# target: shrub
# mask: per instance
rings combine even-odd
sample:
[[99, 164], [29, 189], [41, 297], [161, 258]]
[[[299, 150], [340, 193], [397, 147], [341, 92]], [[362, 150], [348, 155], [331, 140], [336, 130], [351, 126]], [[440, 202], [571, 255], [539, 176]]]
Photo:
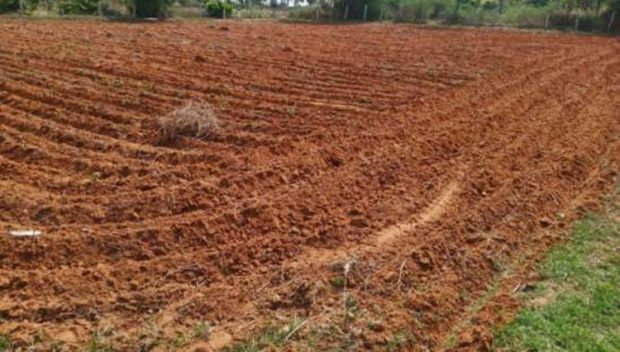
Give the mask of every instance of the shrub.
[[161, 144], [172, 144], [178, 141], [182, 136], [203, 139], [210, 138], [217, 134], [220, 128], [219, 123], [211, 106], [207, 103], [190, 103], [176, 110], [167, 115], [160, 117], [159, 122], [159, 126], [161, 134]]
[[0, 13], [14, 12], [18, 10], [19, 8], [19, 1], [17, 0], [0, 0]]
[[606, 24], [604, 20], [596, 15], [592, 13], [584, 13], [579, 15], [579, 21], [578, 30], [583, 31], [587, 31], [606, 30]]
[[447, 16], [452, 2], [451, 0], [404, 0], [402, 4], [396, 7], [392, 7], [392, 11], [394, 11], [394, 18], [398, 21], [405, 21], [422, 22], [431, 19], [435, 19], [445, 17]]
[[549, 14], [549, 21], [551, 27], [560, 28], [568, 28], [574, 25], [575, 17], [571, 14], [565, 11], [554, 11]]
[[243, 9], [235, 10], [233, 15], [237, 18], [268, 18], [285, 19], [288, 17], [293, 16], [294, 12], [282, 9], [270, 8], [263, 7], [257, 6], [250, 6], [249, 8]]
[[232, 16], [234, 9], [234, 5], [230, 3], [226, 3], [219, 0], [208, 0], [205, 4], [205, 9], [208, 16], [218, 18], [223, 18], [224, 14], [228, 18]]
[[[168, 16], [167, 10], [174, 2], [174, 0], [133, 0], [128, 2], [128, 6], [131, 12], [135, 11], [136, 17], [145, 18], [160, 18]], [[133, 7], [135, 4], [135, 10]]]
[[454, 18], [454, 13], [448, 14], [447, 18], [450, 22], [468, 25], [495, 25], [501, 22], [500, 19], [500, 14], [497, 9], [489, 10], [485, 10], [483, 4], [479, 7], [473, 6], [469, 4], [465, 4], [461, 6], [460, 10]]
[[[364, 6], [367, 5], [366, 20], [378, 20], [381, 14], [381, 7], [384, 2], [380, 0], [367, 0], [363, 1], [359, 0], [358, 1], [352, 0], [333, 0], [333, 6], [334, 16], [338, 19], [344, 19], [345, 12], [347, 15], [347, 20], [362, 20], [364, 13]], [[321, 1], [320, 4], [329, 3], [325, 1]]]
[[334, 16], [332, 8], [326, 6], [314, 5], [313, 6], [303, 7], [296, 8], [289, 11], [289, 18], [308, 20], [317, 20], [317, 11], [318, 13], [318, 19], [321, 20], [330, 19]]
[[58, 8], [62, 13], [67, 14], [93, 14], [97, 13], [98, 7], [98, 0], [62, 0], [57, 3]]
[[507, 9], [505, 13], [501, 15], [501, 20], [503, 23], [520, 27], [544, 27], [546, 18], [549, 14], [549, 9], [544, 7], [520, 6], [512, 6]]

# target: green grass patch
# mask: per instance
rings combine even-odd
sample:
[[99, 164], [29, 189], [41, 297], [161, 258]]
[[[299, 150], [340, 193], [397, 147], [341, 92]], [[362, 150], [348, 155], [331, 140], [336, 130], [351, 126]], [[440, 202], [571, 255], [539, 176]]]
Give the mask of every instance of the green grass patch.
[[9, 351], [11, 347], [11, 339], [9, 335], [0, 335], [0, 352]]
[[543, 276], [543, 281], [530, 293], [524, 294], [526, 308], [518, 314], [512, 323], [496, 333], [495, 345], [496, 349], [507, 351], [620, 351], [620, 223], [616, 220], [619, 212], [616, 205], [613, 209], [602, 215], [590, 215], [574, 224], [569, 242], [554, 249], [540, 265], [540, 272]]
[[299, 320], [295, 319], [286, 326], [279, 328], [269, 323], [263, 330], [261, 334], [253, 338], [239, 342], [230, 347], [224, 349], [224, 351], [231, 352], [257, 352], [267, 350], [278, 350], [283, 349], [293, 334], [302, 328], [303, 322]]

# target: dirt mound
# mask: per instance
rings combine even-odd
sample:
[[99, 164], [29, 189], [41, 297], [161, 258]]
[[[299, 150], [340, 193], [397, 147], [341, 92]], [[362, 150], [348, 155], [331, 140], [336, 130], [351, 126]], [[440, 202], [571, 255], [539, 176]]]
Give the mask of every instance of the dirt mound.
[[[212, 342], [245, 338], [269, 324], [284, 325], [294, 316], [309, 320], [290, 340], [320, 328], [336, 327], [358, 349], [374, 349], [393, 343], [399, 331], [411, 331], [399, 344], [415, 340], [415, 348], [471, 348], [489, 343], [488, 326], [508, 318], [517, 306], [508, 293], [526, 276], [531, 265], [578, 214], [593, 207], [612, 186], [620, 153], [620, 44], [617, 39], [490, 30], [429, 30], [407, 25], [318, 25], [230, 22], [226, 32], [198, 23], [137, 24], [85, 22], [21, 22], [5, 20], [0, 21], [0, 231], [0, 333], [11, 334], [18, 344], [29, 344], [35, 335], [47, 343], [59, 341], [74, 347], [99, 339], [122, 350], [166, 345], [204, 321], [209, 323]], [[209, 102], [222, 125], [214, 138], [202, 139], [183, 134], [172, 148], [161, 144], [158, 118], [192, 102]], [[40, 229], [39, 239], [19, 239], [9, 236], [9, 230]]]

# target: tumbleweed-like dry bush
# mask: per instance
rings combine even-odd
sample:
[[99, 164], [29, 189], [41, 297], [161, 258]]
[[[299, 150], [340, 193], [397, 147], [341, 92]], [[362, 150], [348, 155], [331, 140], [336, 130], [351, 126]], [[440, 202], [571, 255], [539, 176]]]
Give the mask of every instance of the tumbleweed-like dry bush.
[[160, 144], [173, 144], [179, 141], [181, 137], [190, 137], [202, 139], [208, 139], [214, 137], [220, 129], [220, 125], [215, 113], [210, 104], [203, 102], [191, 102], [176, 110], [159, 118], [159, 126], [161, 134]]

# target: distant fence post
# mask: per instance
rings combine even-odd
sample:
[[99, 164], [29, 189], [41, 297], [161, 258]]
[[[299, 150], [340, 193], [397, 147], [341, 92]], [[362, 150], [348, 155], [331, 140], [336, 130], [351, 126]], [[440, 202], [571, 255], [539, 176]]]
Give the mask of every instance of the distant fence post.
[[318, 22], [320, 15], [320, 7], [317, 7], [316, 12], [316, 19]]
[[102, 15], [102, 7], [101, 0], [98, 0], [98, 8], [97, 12], [99, 17], [103, 16]]
[[616, 11], [613, 11], [611, 15], [611, 16], [608, 26], [608, 31], [611, 31], [615, 18], [616, 15]]
[[545, 28], [548, 29], [549, 27], [549, 16], [550, 18], [549, 14], [547, 14], [545, 20]]
[[367, 15], [368, 5], [366, 4], [364, 5], [363, 16], [363, 20], [366, 21], [367, 19]]
[[349, 8], [348, 3], [345, 8], [344, 18], [345, 22], [348, 18], [348, 12]]
[[579, 27], [579, 16], [577, 16], [575, 22], [574, 30], [576, 31], [580, 30], [578, 29]]
[[20, 15], [24, 16], [24, 0], [19, 0]]

